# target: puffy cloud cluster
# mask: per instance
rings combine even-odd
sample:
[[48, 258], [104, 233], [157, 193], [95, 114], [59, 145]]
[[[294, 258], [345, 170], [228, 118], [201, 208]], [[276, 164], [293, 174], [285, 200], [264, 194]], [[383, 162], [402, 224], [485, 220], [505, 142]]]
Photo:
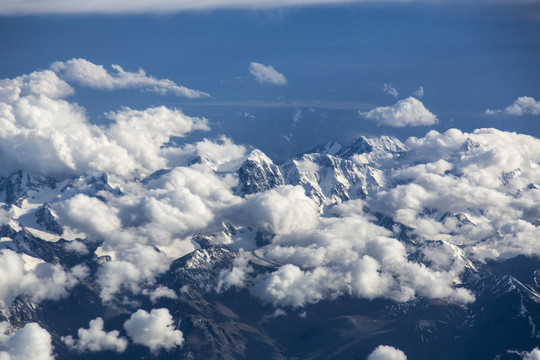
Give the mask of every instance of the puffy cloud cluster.
[[370, 202], [370, 207], [391, 217], [395, 220], [413, 228], [415, 233], [429, 239], [443, 240], [451, 244], [462, 246], [469, 255], [479, 260], [487, 258], [506, 258], [518, 255], [540, 254], [540, 247], [535, 240], [540, 230], [536, 225], [540, 215], [537, 207], [539, 196], [536, 184], [540, 182], [540, 171], [539, 140], [530, 136], [504, 132], [493, 129], [479, 129], [469, 135], [454, 129], [443, 133], [432, 131], [423, 138], [410, 138], [406, 144], [411, 150], [410, 165], [398, 170], [393, 174], [398, 185], [377, 194]]
[[154, 92], [162, 95], [169, 94], [190, 98], [197, 98], [209, 96], [209, 94], [197, 90], [193, 90], [179, 85], [168, 79], [157, 79], [151, 76], [147, 76], [144, 70], [140, 68], [138, 72], [130, 72], [124, 71], [122, 67], [118, 65], [111, 66], [116, 72], [116, 74], [111, 74], [101, 65], [97, 65], [84, 59], [79, 58], [69, 60], [65, 62], [58, 61], [51, 65], [51, 69], [57, 73], [62, 78], [68, 81], [75, 82], [87, 87], [103, 90], [132, 89], [141, 89], [147, 91]]
[[128, 343], [126, 339], [122, 337], [119, 337], [119, 332], [115, 330], [108, 332], [104, 331], [104, 323], [103, 319], [99, 317], [90, 321], [88, 329], [80, 328], [78, 331], [78, 339], [73, 339], [73, 336], [62, 337], [62, 340], [69, 348], [78, 352], [95, 352], [108, 350], [118, 352], [123, 352], [127, 347]]
[[0, 251], [0, 307], [4, 307], [8, 305], [18, 296], [28, 296], [33, 301], [37, 302], [46, 299], [59, 299], [68, 295], [70, 289], [74, 287], [79, 281], [87, 275], [87, 269], [83, 266], [77, 266], [68, 271], [64, 269], [59, 265], [55, 265], [43, 262], [38, 263], [35, 267], [25, 266], [25, 260], [23, 256], [13, 251], [4, 249]]
[[[388, 167], [383, 166], [389, 184], [364, 200], [348, 200], [327, 210], [319, 219], [300, 214], [293, 215], [294, 203], [290, 193], [282, 200], [277, 195], [287, 192], [284, 187], [245, 198], [245, 213], [239, 212], [249, 226], [276, 234], [268, 243], [256, 251], [257, 255], [279, 265], [277, 271], [255, 276], [247, 261], [238, 258], [231, 270], [220, 277], [220, 287], [250, 286], [252, 294], [269, 303], [296, 307], [345, 294], [371, 299], [381, 297], [404, 302], [419, 296], [430, 298], [446, 298], [461, 302], [471, 302], [475, 298], [467, 289], [459, 287], [460, 276], [467, 267], [474, 269], [473, 262], [489, 259], [505, 259], [519, 255], [540, 255], [540, 245], [536, 240], [540, 235], [538, 203], [540, 196], [540, 140], [530, 136], [489, 129], [480, 129], [468, 134], [452, 128], [444, 133], [431, 131], [423, 138], [412, 137], [405, 142], [409, 151]], [[382, 213], [397, 223], [392, 232], [375, 224], [374, 213]], [[414, 239], [413, 245], [399, 240], [403, 224]], [[309, 219], [301, 226], [287, 226], [300, 218]], [[283, 224], [280, 214], [287, 220]]]
[[502, 110], [493, 110], [487, 109], [485, 112], [486, 114], [491, 115], [502, 113], [504, 114], [516, 116], [533, 115], [540, 115], [540, 101], [536, 101], [533, 97], [523, 96], [516, 99], [513, 103]]
[[149, 347], [152, 352], [156, 352], [162, 349], [169, 350], [173, 349], [178, 346], [182, 346], [184, 341], [183, 334], [181, 330], [175, 330], [172, 317], [165, 307], [160, 309], [154, 309], [149, 313], [141, 309], [131, 315], [131, 317], [124, 323], [124, 327], [128, 334], [135, 344], [139, 344]]
[[400, 350], [393, 347], [392, 346], [380, 345], [367, 357], [367, 360], [406, 360], [407, 358], [405, 354]]
[[152, 177], [144, 182], [122, 182], [123, 195], [118, 195], [102, 192], [100, 198], [79, 194], [53, 204], [62, 224], [86, 235], [89, 240], [101, 242], [100, 250], [105, 254], [112, 256], [112, 260], [103, 265], [99, 273], [102, 298], [107, 301], [112, 300], [117, 292], [123, 290], [138, 292], [144, 284], [152, 284], [156, 275], [167, 270], [171, 261], [194, 250], [194, 246], [189, 237], [200, 231], [210, 231], [220, 228], [222, 220], [230, 208], [242, 203], [242, 199], [234, 195], [232, 190], [237, 181], [228, 175], [221, 177], [204, 164], [197, 164], [190, 167], [178, 167]]
[[431, 298], [449, 298], [462, 302], [471, 302], [474, 298], [466, 289], [454, 288], [453, 282], [461, 269], [445, 271], [435, 271], [422, 264], [409, 261], [407, 250], [403, 243], [392, 237], [391, 232], [374, 224], [372, 219], [361, 211], [366, 204], [357, 199], [353, 205], [350, 201], [336, 207], [335, 211], [336, 217], [321, 218], [318, 226], [291, 234], [276, 236], [270, 244], [259, 250], [266, 258], [283, 265], [276, 271], [256, 280], [251, 292], [265, 302], [296, 307], [345, 294], [371, 299], [380, 297], [393, 299], [399, 301], [407, 301], [419, 296]]
[[268, 83], [274, 85], [285, 85], [287, 82], [286, 76], [276, 70], [275, 70], [273, 66], [263, 64], [255, 62], [251, 62], [249, 69], [250, 72], [255, 78], [259, 83]]
[[209, 129], [205, 119], [192, 118], [185, 115], [180, 111], [163, 107], [135, 110], [127, 108], [106, 115], [112, 120], [112, 125], [107, 128], [95, 126], [87, 119], [85, 110], [80, 105], [63, 100], [74, 92], [73, 88], [52, 71], [45, 70], [11, 79], [0, 80], [0, 161], [3, 165], [2, 172], [7, 173], [20, 169], [33, 173], [57, 176], [78, 174], [90, 171], [102, 171], [122, 175], [143, 175], [169, 165], [164, 153], [170, 154], [171, 150], [166, 150], [161, 146], [172, 136], [182, 136], [191, 131]]
[[0, 322], [0, 359], [3, 360], [54, 360], [53, 349], [51, 342], [51, 338], [50, 334], [36, 323], [28, 323], [22, 328], [10, 334], [7, 334], [11, 325], [7, 322]]
[[359, 114], [369, 120], [375, 121], [378, 125], [382, 125], [394, 127], [417, 126], [427, 126], [435, 124], [438, 122], [437, 117], [427, 109], [425, 107], [421, 101], [413, 97], [409, 97], [399, 101], [395, 104], [391, 106], [376, 107], [368, 112], [359, 112]]

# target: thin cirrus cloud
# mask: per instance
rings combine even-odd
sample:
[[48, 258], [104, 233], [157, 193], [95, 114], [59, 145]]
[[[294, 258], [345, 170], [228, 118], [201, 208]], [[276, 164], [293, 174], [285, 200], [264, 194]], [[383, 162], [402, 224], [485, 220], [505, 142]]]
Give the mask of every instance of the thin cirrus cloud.
[[375, 121], [378, 125], [382, 125], [394, 127], [419, 126], [426, 126], [436, 124], [438, 121], [437, 117], [427, 109], [425, 107], [421, 101], [413, 97], [409, 97], [399, 101], [395, 104], [391, 106], [376, 107], [368, 112], [363, 112], [359, 111], [359, 115], [363, 116], [369, 120]]
[[[102, 1], [80, 1], [60, 0], [56, 1], [50, 0], [36, 2], [31, 0], [5, 0], [0, 8], [0, 14], [20, 15], [27, 14], [63, 14], [86, 13], [146, 13], [151, 12], [155, 13], [223, 9], [231, 8], [258, 9], [285, 7], [328, 5], [338, 5], [360, 3], [373, 3], [404, 2], [401, 0], [276, 0], [229, 0], [225, 1], [213, 0], [206, 1], [172, 0], [144, 0], [132, 1], [124, 0]], [[529, 2], [532, 0], [515, 0], [513, 2]], [[498, 0], [502, 3], [507, 0]]]
[[385, 92], [390, 95], [391, 95], [396, 98], [398, 97], [399, 93], [396, 88], [395, 88], [389, 83], [384, 83], [383, 90]]
[[255, 62], [251, 62], [249, 69], [250, 72], [255, 78], [259, 83], [266, 83], [274, 85], [285, 85], [287, 82], [286, 76], [279, 72], [272, 66], [259, 63]]
[[169, 79], [158, 79], [147, 75], [142, 68], [137, 72], [126, 71], [120, 66], [115, 64], [111, 66], [117, 73], [111, 73], [101, 65], [98, 65], [84, 59], [79, 58], [69, 60], [65, 62], [58, 61], [51, 65], [51, 69], [59, 76], [67, 81], [74, 82], [84, 86], [96, 89], [103, 90], [139, 89], [164, 95], [169, 94], [182, 97], [195, 98], [208, 97], [209, 94], [198, 90], [194, 90], [177, 84]]
[[515, 116], [534, 115], [540, 115], [540, 101], [536, 101], [533, 97], [523, 96], [517, 98], [512, 104], [508, 106], [504, 109], [495, 110], [487, 109], [484, 113], [488, 115], [503, 114]]
[[161, 12], [220, 9], [231, 8], [245, 8], [249, 9], [287, 7], [297, 6], [316, 5], [354, 3], [376, 2], [381, 0], [295, 0], [291, 1], [281, 0], [274, 1], [268, 0], [230, 0], [226, 1], [212, 0], [208, 1], [170, 0], [146, 0], [132, 1], [124, 0], [75, 2], [68, 0], [61, 0], [55, 1], [49, 0], [37, 2], [30, 0], [8, 0], [3, 2], [2, 7], [0, 7], [0, 14], [43, 14], [58, 13], [62, 14], [77, 13], [124, 13]]

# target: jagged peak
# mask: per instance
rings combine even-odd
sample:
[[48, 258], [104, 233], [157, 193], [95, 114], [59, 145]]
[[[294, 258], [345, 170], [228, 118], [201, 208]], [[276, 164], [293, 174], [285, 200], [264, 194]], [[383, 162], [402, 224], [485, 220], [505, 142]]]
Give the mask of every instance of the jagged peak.
[[267, 163], [272, 163], [273, 165], [273, 161], [262, 151], [258, 149], [253, 149], [248, 155], [246, 159], [246, 161], [251, 160], [251, 161], [255, 161]]
[[399, 154], [407, 151], [407, 147], [398, 139], [390, 136], [381, 136], [370, 138], [362, 136], [357, 139], [347, 146], [344, 146], [336, 155], [340, 157], [347, 158], [357, 155], [377, 153], [378, 154]]
[[463, 151], [470, 151], [476, 148], [479, 148], [480, 146], [480, 145], [477, 141], [470, 137], [468, 137], [466, 141], [463, 143], [462, 148]]

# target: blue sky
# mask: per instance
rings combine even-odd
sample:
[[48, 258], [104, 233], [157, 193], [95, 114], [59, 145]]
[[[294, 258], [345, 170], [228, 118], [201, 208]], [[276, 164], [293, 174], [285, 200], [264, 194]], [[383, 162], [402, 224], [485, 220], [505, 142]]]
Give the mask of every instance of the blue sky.
[[[0, 19], [0, 78], [10, 78], [48, 67], [54, 62], [82, 58], [110, 69], [110, 64], [118, 64], [128, 71], [145, 70], [147, 75], [171, 80], [186, 87], [210, 93], [210, 98], [188, 99], [171, 95], [166, 96], [135, 90], [103, 91], [75, 86], [76, 94], [70, 98], [86, 108], [92, 120], [98, 123], [104, 121], [103, 113], [124, 106], [142, 109], [155, 104], [181, 108], [189, 115], [209, 117], [212, 132], [192, 136], [213, 136], [224, 133], [241, 143], [253, 144], [278, 160], [330, 140], [347, 141], [359, 135], [391, 134], [403, 138], [413, 135], [421, 136], [431, 129], [442, 131], [453, 126], [467, 131], [482, 127], [493, 127], [540, 136], [539, 115], [515, 116], [506, 114], [486, 115], [485, 109], [504, 109], [522, 95], [540, 100], [540, 22], [538, 3], [485, 2], [463, 3], [431, 2], [408, 2], [402, 4], [380, 3], [264, 9], [230, 9], [144, 14], [90, 14], [3, 15]], [[424, 89], [423, 105], [438, 118], [438, 123], [430, 126], [395, 128], [376, 124], [357, 113], [381, 106], [389, 106], [414, 94], [421, 85]], [[248, 69], [252, 61], [273, 67], [287, 78], [287, 83], [281, 86], [257, 82]], [[382, 90], [386, 82], [399, 92], [397, 98]]]

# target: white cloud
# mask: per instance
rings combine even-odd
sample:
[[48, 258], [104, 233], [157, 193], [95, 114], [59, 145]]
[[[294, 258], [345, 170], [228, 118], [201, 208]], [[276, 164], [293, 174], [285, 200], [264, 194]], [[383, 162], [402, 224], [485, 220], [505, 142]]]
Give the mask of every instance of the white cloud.
[[410, 97], [399, 101], [392, 106], [378, 107], [367, 112], [359, 112], [359, 114], [366, 117], [367, 119], [375, 121], [379, 125], [384, 125], [394, 127], [417, 126], [426, 126], [436, 124], [438, 121], [436, 116], [424, 107], [423, 103], [417, 99], [412, 97]]
[[379, 345], [367, 358], [367, 360], [405, 360], [407, 359], [406, 355], [402, 351], [391, 346]]
[[193, 144], [185, 144], [178, 148], [166, 148], [162, 150], [163, 155], [168, 161], [168, 163], [178, 166], [183, 165], [187, 165], [198, 157], [201, 162], [209, 166], [214, 170], [219, 171], [226, 171], [230, 170], [230, 163], [234, 160], [242, 159], [246, 156], [247, 150], [245, 146], [236, 144], [229, 138], [225, 136], [221, 136], [214, 140], [204, 139]]
[[308, 229], [317, 224], [318, 218], [318, 206], [314, 201], [306, 196], [303, 188], [299, 186], [294, 186], [286, 185], [261, 193], [247, 196], [245, 203], [238, 205], [230, 211], [235, 214], [231, 216], [238, 222], [274, 234], [290, 234], [303, 229]]
[[515, 100], [514, 103], [508, 106], [502, 110], [493, 110], [487, 109], [485, 112], [486, 114], [491, 115], [502, 113], [509, 115], [517, 116], [532, 115], [540, 115], [540, 101], [536, 101], [533, 97], [523, 96]]
[[523, 354], [523, 360], [540, 360], [540, 350], [539, 348], [535, 348], [530, 352], [526, 352], [528, 353]]
[[170, 350], [178, 346], [182, 346], [184, 341], [182, 331], [174, 329], [172, 316], [165, 307], [160, 309], [154, 309], [149, 313], [141, 309], [131, 315], [131, 317], [124, 323], [124, 327], [134, 343], [149, 347], [152, 352], [156, 352], [161, 349]]
[[88, 329], [80, 328], [78, 331], [78, 339], [73, 339], [73, 336], [62, 337], [62, 340], [69, 348], [79, 352], [95, 352], [108, 350], [118, 352], [123, 352], [127, 347], [128, 343], [126, 339], [122, 337], [119, 337], [119, 332], [115, 330], [108, 332], [104, 331], [104, 322], [102, 318], [99, 317], [90, 321]]
[[398, 97], [399, 93], [392, 85], [388, 83], [384, 83], [383, 91], [390, 95], [391, 95], [396, 98]]
[[274, 67], [268, 65], [264, 65], [256, 62], [251, 62], [249, 69], [250, 72], [255, 78], [259, 83], [267, 83], [275, 85], [284, 85], [288, 82], [285, 76], [274, 69]]
[[160, 107], [150, 108], [142, 111], [125, 108], [116, 112], [111, 112], [105, 115], [114, 123], [105, 131], [106, 137], [118, 144], [130, 154], [131, 158], [137, 161], [143, 169], [149, 169], [156, 170], [161, 169], [167, 166], [168, 162], [164, 155], [164, 150], [160, 147], [167, 142], [171, 136], [181, 137], [195, 130], [209, 130], [206, 119], [202, 118], [193, 118], [186, 116], [179, 110], [171, 109], [162, 106]]
[[[105, 2], [101, 1], [87, 2], [75, 2], [67, 0], [34, 2], [30, 0], [6, 0], [0, 9], [0, 13], [5, 14], [37, 14], [58, 13], [62, 14], [71, 13], [147, 13], [149, 12], [160, 13], [179, 11], [223, 9], [231, 8], [260, 9], [284, 7], [312, 6], [323, 5], [341, 5], [349, 3], [372, 3], [394, 1], [392, 0], [275, 0], [229, 0], [225, 1], [211, 0], [202, 2], [185, 0], [177, 1], [172, 0], [138, 1], [137, 2], [122, 0], [118, 0]], [[529, 1], [527, 0], [513, 0], [516, 1]]]
[[[194, 250], [194, 246], [190, 239], [197, 232], [221, 229], [221, 222], [229, 212], [229, 208], [242, 203], [243, 199], [234, 195], [232, 190], [238, 181], [229, 175], [220, 176], [210, 168], [203, 164], [196, 164], [189, 167], [179, 167], [171, 169], [162, 174], [153, 176], [144, 182], [127, 180], [115, 177], [116, 185], [122, 189], [122, 194], [114, 194], [104, 191], [99, 192], [99, 198], [93, 197], [80, 193], [74, 196], [69, 192], [64, 192], [65, 199], [61, 198], [52, 204], [58, 215], [60, 223], [74, 231], [84, 233], [89, 240], [102, 241], [98, 252], [111, 256], [112, 261], [103, 264], [98, 273], [98, 277], [101, 287], [101, 296], [104, 301], [113, 301], [117, 293], [122, 290], [138, 293], [147, 286], [153, 286], [155, 276], [167, 270], [171, 261]], [[160, 294], [148, 294], [155, 297]]]
[[433, 298], [447, 298], [460, 302], [469, 302], [475, 299], [467, 290], [454, 287], [454, 280], [463, 269], [457, 268], [435, 270], [408, 260], [407, 248], [398, 240], [387, 236], [393, 234], [387, 230], [372, 223], [373, 219], [364, 213], [365, 203], [358, 199], [335, 206], [333, 213], [339, 217], [323, 217], [309, 227], [304, 227], [293, 232], [283, 233], [273, 238], [271, 243], [257, 250], [259, 256], [278, 264], [283, 264], [277, 271], [253, 278], [247, 265], [242, 261], [227, 272], [221, 274], [222, 285], [228, 285], [226, 280], [233, 280], [233, 286], [252, 285], [251, 293], [265, 302], [280, 306], [300, 307], [326, 299], [331, 299], [345, 294], [367, 299], [388, 298], [398, 301], [408, 301], [418, 296]]
[[77, 266], [66, 272], [60, 265], [42, 262], [33, 268], [29, 267], [25, 268], [25, 260], [23, 256], [10, 250], [0, 250], [0, 309], [10, 304], [13, 299], [18, 296], [29, 296], [31, 300], [37, 302], [46, 299], [57, 300], [67, 296], [70, 289], [74, 287], [79, 281], [87, 275], [87, 269], [82, 266]]
[[171, 289], [163, 286], [158, 286], [157, 288], [151, 291], [145, 292], [149, 295], [152, 302], [153, 303], [162, 298], [175, 299], [177, 298], [177, 295], [174, 290]]
[[173, 110], [163, 107], [150, 108], [145, 110], [134, 110], [127, 108], [107, 114], [113, 123], [107, 128], [99, 127], [91, 124], [87, 118], [85, 109], [63, 99], [73, 93], [73, 89], [50, 70], [47, 70], [0, 81], [0, 159], [3, 173], [8, 173], [21, 169], [31, 173], [55, 176], [62, 176], [78, 174], [93, 170], [122, 175], [143, 175], [164, 167], [168, 162], [164, 155], [171, 156], [171, 151], [161, 146], [168, 141], [170, 136], [182, 136], [191, 131], [208, 129], [206, 119], [192, 118], [185, 115], [178, 110]]
[[424, 90], [423, 86], [420, 86], [414, 93], [413, 95], [418, 98], [422, 98], [424, 95]]
[[163, 95], [170, 94], [183, 97], [194, 98], [206, 97], [210, 94], [196, 90], [193, 90], [179, 85], [168, 79], [157, 79], [151, 76], [147, 76], [142, 68], [137, 72], [129, 72], [125, 71], [118, 65], [111, 66], [117, 73], [111, 74], [101, 65], [94, 64], [84, 59], [78, 59], [72, 59], [65, 62], [56, 62], [51, 65], [51, 69], [57, 73], [60, 77], [70, 82], [75, 82], [87, 87], [102, 90], [135, 89], [139, 89], [156, 93]]
[[249, 264], [248, 259], [244, 256], [244, 252], [240, 250], [240, 253], [238, 257], [234, 259], [232, 269], [226, 270], [221, 271], [218, 282], [216, 290], [219, 292], [226, 290], [232, 287], [236, 287], [241, 288], [245, 286], [248, 275], [253, 270]]
[[155, 247], [142, 245], [144, 238], [132, 238], [127, 234], [118, 234], [119, 239], [114, 239], [123, 243], [112, 245], [117, 258], [104, 264], [98, 271], [98, 277], [101, 288], [100, 296], [104, 302], [114, 301], [116, 293], [122, 290], [126, 290], [132, 293], [137, 293], [141, 291], [141, 287], [145, 284], [153, 284], [155, 280], [155, 276], [168, 270], [171, 261], [164, 253], [156, 251]]
[[103, 237], [111, 234], [111, 233], [120, 229], [121, 223], [116, 213], [117, 211], [109, 207], [102, 201], [96, 198], [87, 196], [83, 194], [78, 194], [73, 197], [63, 202], [57, 204], [55, 207], [57, 214], [61, 217], [61, 221], [66, 225], [83, 232], [93, 237], [99, 237], [95, 240], [102, 240]]
[[36, 323], [28, 323], [22, 328], [8, 335], [7, 333], [11, 324], [7, 322], [0, 322], [0, 359], [5, 360], [54, 360], [53, 349], [51, 342], [51, 338], [50, 334]]

